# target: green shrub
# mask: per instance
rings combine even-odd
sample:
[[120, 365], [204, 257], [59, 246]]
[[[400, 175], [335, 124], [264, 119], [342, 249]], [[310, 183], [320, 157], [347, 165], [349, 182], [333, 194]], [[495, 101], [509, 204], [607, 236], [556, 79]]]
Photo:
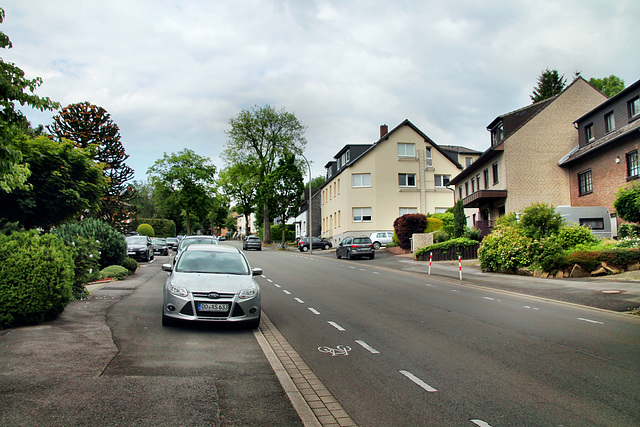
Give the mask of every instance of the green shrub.
[[619, 238], [623, 239], [629, 237], [633, 238], [638, 239], [640, 238], [640, 225], [636, 224], [624, 223], [619, 226], [618, 231]]
[[587, 271], [590, 272], [598, 268], [601, 264], [601, 252], [597, 251], [577, 251], [571, 253], [567, 255], [567, 261], [569, 265], [579, 264], [582, 267]]
[[[282, 242], [282, 224], [276, 225], [271, 225], [271, 236], [272, 242]], [[285, 224], [285, 242], [291, 242], [295, 241], [295, 224]]]
[[129, 231], [136, 231], [138, 226], [141, 224], [149, 224], [154, 230], [155, 236], [169, 237], [176, 236], [176, 225], [174, 221], [169, 219], [155, 218], [139, 218], [133, 220], [129, 225]]
[[635, 182], [627, 187], [620, 187], [616, 195], [613, 205], [619, 217], [627, 222], [636, 223], [640, 223], [640, 183]]
[[81, 226], [77, 223], [67, 223], [57, 227], [51, 232], [62, 240], [71, 253], [74, 261], [74, 272], [73, 297], [76, 299], [81, 299], [89, 296], [84, 284], [98, 279], [100, 271], [100, 259], [99, 246], [95, 240], [81, 236], [82, 231]]
[[520, 219], [519, 224], [523, 231], [524, 235], [533, 239], [541, 239], [558, 233], [563, 224], [563, 220], [560, 214], [552, 207], [543, 203], [536, 203], [524, 209]]
[[450, 234], [448, 233], [443, 229], [434, 233], [434, 243], [439, 243], [444, 242], [450, 239]]
[[443, 225], [444, 224], [442, 220], [437, 218], [432, 217], [428, 217], [426, 218], [427, 222], [427, 225], [424, 231], [424, 233], [429, 233], [437, 231], [441, 229], [442, 229]]
[[[560, 261], [557, 257], [563, 253], [564, 249], [558, 236], [553, 235], [539, 240], [532, 240], [529, 247], [532, 264], [532, 266], [540, 266], [552, 264], [556, 264]], [[552, 271], [546, 269], [544, 266], [543, 271]]]
[[427, 226], [427, 217], [423, 214], [406, 214], [394, 220], [394, 231], [397, 236], [399, 245], [402, 249], [410, 249], [412, 235], [418, 233], [423, 233]]
[[573, 224], [561, 227], [558, 234], [561, 246], [565, 249], [571, 248], [581, 244], [586, 245], [596, 243], [598, 239], [593, 234], [590, 228]]
[[138, 262], [135, 260], [131, 258], [127, 257], [123, 261], [121, 265], [127, 269], [130, 273], [130, 274], [134, 274], [138, 267]]
[[563, 270], [571, 265], [568, 260], [567, 256], [564, 252], [560, 252], [562, 253], [553, 254], [541, 259], [540, 266], [543, 271], [552, 273]]
[[29, 232], [15, 232], [10, 235], [0, 235], [0, 302], [0, 328], [25, 324], [35, 324], [54, 318], [61, 313], [66, 305], [71, 299], [74, 280], [74, 267], [71, 253], [57, 236], [50, 234], [40, 236], [34, 231]]
[[140, 224], [137, 228], [137, 232], [141, 235], [151, 237], [155, 237], [155, 233], [153, 228], [151, 225], [147, 224]]
[[120, 265], [114, 265], [104, 268], [101, 272], [101, 276], [103, 279], [112, 278], [116, 279], [121, 280], [130, 274], [128, 269]]
[[521, 266], [529, 266], [532, 261], [530, 250], [531, 239], [521, 234], [518, 227], [508, 226], [497, 227], [489, 236], [484, 238], [478, 252], [479, 260], [482, 268], [487, 270], [496, 271], [501, 271], [505, 270], [512, 271]]
[[471, 228], [467, 228], [464, 233], [463, 237], [479, 242], [482, 240], [480, 233], [481, 232], [474, 227]]
[[478, 241], [469, 239], [464, 237], [460, 237], [462, 238], [451, 239], [441, 243], [438, 243], [426, 246], [415, 251], [415, 257], [419, 258], [428, 253], [435, 250], [447, 250], [453, 247], [459, 248], [462, 247], [474, 246], [478, 244]]
[[66, 242], [74, 242], [76, 235], [95, 242], [98, 244], [100, 257], [99, 259], [100, 269], [110, 265], [120, 265], [126, 256], [126, 241], [124, 235], [120, 233], [104, 221], [92, 218], [88, 218], [79, 222], [65, 224], [58, 227], [53, 232], [61, 237]]

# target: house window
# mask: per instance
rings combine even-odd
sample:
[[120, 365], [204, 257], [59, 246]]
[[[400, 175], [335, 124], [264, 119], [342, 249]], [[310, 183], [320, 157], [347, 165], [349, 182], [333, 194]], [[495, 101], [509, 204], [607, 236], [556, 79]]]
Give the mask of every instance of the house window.
[[426, 150], [426, 166], [429, 167], [433, 167], [433, 163], [431, 147], [427, 147]]
[[471, 193], [474, 193], [475, 191], [475, 178], [472, 177], [471, 180]]
[[480, 174], [477, 174], [476, 177], [477, 187], [478, 191], [479, 191], [481, 187], [480, 182]]
[[494, 185], [498, 184], [499, 180], [498, 173], [498, 164], [497, 162], [492, 165], [493, 181], [493, 185]]
[[466, 166], [464, 167], [469, 167], [473, 162], [473, 158], [469, 157], [466, 157], [465, 160], [465, 164]]
[[626, 154], [627, 170], [627, 178], [637, 178], [640, 174], [640, 170], [638, 154], [638, 149], [633, 151]]
[[607, 133], [613, 131], [615, 128], [615, 119], [614, 114], [615, 113], [611, 112], [605, 115], [605, 130]]
[[400, 188], [401, 187], [416, 187], [415, 174], [398, 174], [398, 179]]
[[483, 173], [484, 175], [485, 190], [489, 188], [489, 170], [487, 169], [485, 169]]
[[592, 171], [588, 170], [578, 174], [579, 188], [579, 194], [580, 196], [592, 193], [593, 189], [592, 184]]
[[440, 187], [440, 188], [448, 186], [450, 181], [451, 177], [450, 175], [435, 175], [435, 187]]
[[467, 182], [469, 181], [465, 182], [465, 196], [469, 196], [469, 182]]
[[371, 174], [353, 174], [352, 177], [352, 185], [354, 188], [363, 187], [371, 187]]
[[402, 207], [400, 208], [399, 209], [399, 216], [401, 216], [407, 214], [413, 214], [417, 213], [417, 208], [413, 207], [408, 207], [404, 208]]
[[369, 207], [367, 208], [353, 208], [353, 222], [371, 222], [372, 218], [371, 213], [371, 208]]
[[458, 189], [459, 191], [459, 199], [462, 199], [463, 197], [463, 190], [461, 185]]
[[504, 135], [503, 129], [503, 125], [501, 122], [499, 125], [494, 128], [491, 132], [492, 145], [497, 145], [503, 138], [503, 133]]
[[593, 128], [593, 124], [588, 124], [590, 125], [585, 126], [585, 135], [587, 142], [592, 142], [595, 138], [594, 139]]
[[344, 153], [343, 153], [341, 157], [342, 165], [344, 165], [350, 161], [350, 151], [348, 150]]
[[401, 157], [415, 157], [415, 144], [405, 143], [398, 143], [398, 156]]
[[640, 115], [640, 97], [635, 97], [635, 98], [628, 102], [628, 104], [629, 118], [633, 118], [639, 115]]

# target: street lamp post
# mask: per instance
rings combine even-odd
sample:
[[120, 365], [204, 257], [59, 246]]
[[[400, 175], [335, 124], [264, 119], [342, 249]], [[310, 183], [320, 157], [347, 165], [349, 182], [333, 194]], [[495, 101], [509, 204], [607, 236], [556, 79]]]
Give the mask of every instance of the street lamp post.
[[303, 158], [307, 164], [308, 168], [309, 176], [309, 189], [308, 212], [308, 220], [309, 230], [308, 234], [309, 240], [309, 252], [312, 253], [312, 195], [312, 187], [311, 183], [312, 179], [311, 168], [310, 163], [306, 157], [301, 153], [300, 153]]

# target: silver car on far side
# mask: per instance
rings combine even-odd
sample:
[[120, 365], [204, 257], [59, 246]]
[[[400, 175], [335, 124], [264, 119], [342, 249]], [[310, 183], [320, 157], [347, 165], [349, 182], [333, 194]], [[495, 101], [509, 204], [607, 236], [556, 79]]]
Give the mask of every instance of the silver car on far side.
[[262, 269], [258, 268], [251, 269], [245, 255], [235, 247], [209, 244], [191, 244], [180, 252], [174, 265], [164, 264], [161, 269], [170, 272], [163, 289], [162, 326], [169, 326], [177, 321], [240, 322], [251, 328], [259, 327], [261, 313], [261, 290], [253, 276], [262, 274]]

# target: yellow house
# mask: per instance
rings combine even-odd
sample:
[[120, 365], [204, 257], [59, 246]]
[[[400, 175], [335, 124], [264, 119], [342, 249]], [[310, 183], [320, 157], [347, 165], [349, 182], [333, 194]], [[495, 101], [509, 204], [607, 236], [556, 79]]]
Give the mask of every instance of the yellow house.
[[469, 165], [482, 153], [460, 147], [440, 147], [407, 119], [389, 132], [386, 125], [380, 126], [380, 139], [372, 145], [346, 145], [326, 166], [327, 178], [321, 190], [322, 236], [331, 239], [335, 246], [345, 237], [367, 235], [375, 231], [393, 231], [393, 223], [398, 217], [408, 213], [437, 213], [442, 212], [454, 205], [454, 193], [448, 186], [450, 180], [463, 169], [459, 159], [470, 157]]

